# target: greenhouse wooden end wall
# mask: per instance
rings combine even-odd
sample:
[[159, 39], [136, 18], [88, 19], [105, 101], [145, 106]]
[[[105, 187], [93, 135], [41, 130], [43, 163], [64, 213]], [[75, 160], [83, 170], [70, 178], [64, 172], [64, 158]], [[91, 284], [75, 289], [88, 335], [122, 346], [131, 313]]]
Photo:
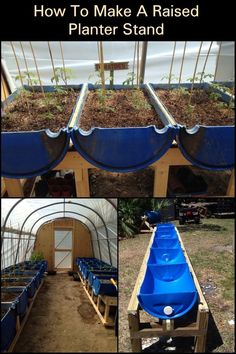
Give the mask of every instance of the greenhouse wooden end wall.
[[54, 261], [54, 230], [72, 230], [73, 248], [72, 246], [73, 267], [75, 271], [76, 269], [75, 257], [93, 257], [93, 253], [90, 235], [89, 231], [78, 221], [69, 219], [65, 220], [61, 219], [62, 220], [57, 220], [42, 226], [39, 231], [36, 239], [34, 252], [43, 251], [44, 257], [48, 262], [48, 270], [54, 270], [55, 266]]

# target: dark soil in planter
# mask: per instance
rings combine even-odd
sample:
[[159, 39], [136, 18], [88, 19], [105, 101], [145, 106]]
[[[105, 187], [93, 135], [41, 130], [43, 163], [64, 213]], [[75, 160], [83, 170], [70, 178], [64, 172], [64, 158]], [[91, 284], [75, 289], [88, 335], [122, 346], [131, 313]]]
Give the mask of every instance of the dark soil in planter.
[[154, 173], [154, 169], [149, 168], [138, 171], [127, 173], [123, 173], [109, 172], [104, 170], [100, 170], [94, 169], [89, 170], [90, 190], [91, 196], [100, 197], [152, 197], [153, 193]]
[[[200, 125], [215, 126], [221, 126], [234, 125], [234, 110], [230, 108], [226, 105], [222, 105], [222, 102], [219, 100], [216, 101], [209, 96], [209, 92], [205, 90], [199, 89], [193, 89], [193, 93], [192, 95], [191, 102], [189, 105], [189, 99], [188, 90], [184, 93], [177, 89], [167, 90], [157, 89], [156, 92], [178, 124], [186, 125], [189, 129], [190, 128], [198, 124]], [[189, 106], [191, 104], [192, 108]]]
[[150, 125], [155, 125], [160, 129], [165, 127], [154, 109], [149, 103], [147, 95], [141, 90], [106, 90], [105, 99], [103, 103], [103, 97], [100, 90], [91, 90], [88, 95], [86, 102], [81, 115], [79, 127], [85, 130], [89, 130], [93, 127], [115, 128], [116, 127], [142, 127]]
[[19, 295], [19, 293], [7, 292], [1, 292], [1, 302], [11, 302], [15, 300]]
[[17, 96], [14, 100], [5, 107], [4, 114], [2, 120], [2, 131], [31, 131], [45, 129], [47, 128], [56, 133], [59, 129], [67, 126], [78, 96], [78, 91], [69, 91], [68, 93], [64, 92], [55, 92], [45, 93], [46, 101], [42, 92], [22, 93]]
[[1, 284], [1, 286], [11, 287], [14, 286], [24, 286], [28, 285], [28, 282], [11, 282], [5, 281], [7, 282], [2, 281]]

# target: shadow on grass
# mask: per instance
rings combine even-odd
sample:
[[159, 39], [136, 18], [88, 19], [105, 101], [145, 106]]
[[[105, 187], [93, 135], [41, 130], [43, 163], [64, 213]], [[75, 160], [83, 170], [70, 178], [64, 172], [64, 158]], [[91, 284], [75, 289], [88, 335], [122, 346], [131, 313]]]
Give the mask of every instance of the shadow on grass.
[[[172, 341], [168, 343], [167, 341], [171, 337], [160, 337], [159, 341], [142, 350], [142, 352], [158, 353], [165, 353], [169, 352], [178, 353], [194, 353], [194, 337], [172, 337]], [[209, 313], [209, 318], [207, 335], [205, 352], [213, 352], [217, 348], [223, 345], [223, 341], [213, 317], [210, 311]]]
[[210, 310], [209, 315], [208, 330], [207, 334], [206, 347], [206, 352], [211, 352], [222, 345], [223, 345], [223, 341], [221, 336], [218, 330], [217, 326]]
[[222, 231], [227, 231], [227, 228], [223, 227], [219, 225], [211, 224], [188, 224], [184, 225], [177, 225], [177, 228], [181, 231], [187, 232], [188, 231]]

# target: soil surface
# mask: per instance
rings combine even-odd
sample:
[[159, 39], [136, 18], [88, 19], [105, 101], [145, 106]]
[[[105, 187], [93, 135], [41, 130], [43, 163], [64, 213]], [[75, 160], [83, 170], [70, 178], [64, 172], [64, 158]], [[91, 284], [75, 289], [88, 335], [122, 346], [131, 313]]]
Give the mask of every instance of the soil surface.
[[127, 173], [122, 173], [110, 172], [103, 170], [99, 170], [93, 169], [89, 170], [90, 190], [91, 196], [101, 197], [148, 197], [153, 195], [154, 170], [150, 168], [138, 171]]
[[154, 109], [149, 103], [147, 95], [141, 90], [107, 90], [105, 96], [100, 89], [95, 91], [90, 91], [87, 98], [86, 103], [83, 109], [79, 124], [79, 127], [85, 130], [89, 130], [93, 127], [103, 127], [107, 128], [120, 127], [142, 127], [151, 125], [155, 125], [160, 129], [165, 127]]
[[17, 296], [18, 298], [19, 294], [20, 293], [8, 292], [1, 292], [1, 301], [4, 302], [11, 302], [15, 300]]
[[197, 89], [193, 89], [192, 94], [191, 102], [189, 102], [190, 98], [189, 91], [190, 90], [182, 91], [178, 89], [166, 90], [157, 89], [156, 92], [178, 124], [186, 125], [189, 128], [193, 127], [198, 124], [210, 126], [216, 126], [233, 125], [235, 124], [234, 119], [235, 114], [233, 109], [229, 108], [227, 104], [225, 105], [219, 100], [215, 100], [210, 97], [210, 92], [203, 90]]
[[1, 281], [1, 286], [11, 287], [14, 286], [24, 286], [28, 285], [28, 282], [15, 282]]
[[30, 93], [26, 91], [20, 94], [5, 108], [2, 120], [2, 131], [31, 131], [45, 129], [47, 128], [54, 132], [60, 131], [59, 129], [67, 126], [78, 96], [78, 91], [61, 92], [45, 93], [45, 99], [42, 92], [34, 92]]
[[66, 273], [58, 273], [54, 276], [47, 276], [36, 298], [27, 322], [15, 347], [15, 352], [76, 352], [117, 352], [117, 338], [114, 333], [114, 329], [104, 327], [88, 298], [80, 282], [76, 282]]
[[[91, 169], [89, 170], [90, 192], [91, 197], [153, 197], [154, 179], [154, 170], [150, 168], [147, 168], [139, 171], [127, 173], [116, 173], [103, 170]], [[232, 171], [212, 171], [204, 170], [194, 166], [187, 166], [196, 176], [201, 176], [208, 186], [206, 192], [206, 196], [224, 196], [226, 193], [231, 172]], [[176, 170], [177, 166], [170, 167], [169, 173], [168, 196], [181, 195], [180, 191], [184, 195], [190, 194], [196, 191], [196, 185], [192, 186], [191, 190], [187, 190], [184, 180], [179, 181], [176, 178]], [[178, 193], [174, 194], [173, 190], [175, 186], [180, 186], [181, 189]]]

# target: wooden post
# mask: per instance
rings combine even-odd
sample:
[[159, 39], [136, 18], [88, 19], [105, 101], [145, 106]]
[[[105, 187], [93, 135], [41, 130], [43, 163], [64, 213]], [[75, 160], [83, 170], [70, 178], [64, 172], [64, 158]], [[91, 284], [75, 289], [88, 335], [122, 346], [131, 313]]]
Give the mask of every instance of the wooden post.
[[167, 165], [160, 164], [159, 166], [155, 166], [154, 185], [153, 196], [156, 197], [166, 197], [167, 193], [168, 181], [169, 169], [169, 165], [165, 164]]
[[196, 336], [195, 350], [193, 351], [196, 353], [201, 353], [205, 352], [206, 339], [207, 333], [208, 324], [209, 312], [204, 309], [205, 308], [201, 309], [201, 305], [199, 305], [199, 309], [197, 321], [198, 326], [200, 329], [200, 330], [204, 332], [203, 334], [199, 335]]
[[77, 197], [89, 197], [90, 195], [89, 186], [88, 169], [82, 168], [80, 169], [75, 169], [74, 171], [75, 175], [76, 193]]
[[231, 173], [231, 174], [228, 185], [226, 195], [232, 197], [234, 197], [235, 193], [234, 181], [235, 175], [234, 168]]
[[8, 194], [8, 197], [22, 197], [24, 196], [23, 189], [20, 179], [16, 179], [4, 178], [5, 187]]
[[132, 334], [138, 331], [139, 331], [139, 324], [140, 320], [139, 316], [139, 312], [137, 309], [137, 312], [128, 314], [128, 318], [130, 334], [131, 344], [132, 352], [141, 352], [142, 350], [142, 343], [141, 338], [132, 338]]

